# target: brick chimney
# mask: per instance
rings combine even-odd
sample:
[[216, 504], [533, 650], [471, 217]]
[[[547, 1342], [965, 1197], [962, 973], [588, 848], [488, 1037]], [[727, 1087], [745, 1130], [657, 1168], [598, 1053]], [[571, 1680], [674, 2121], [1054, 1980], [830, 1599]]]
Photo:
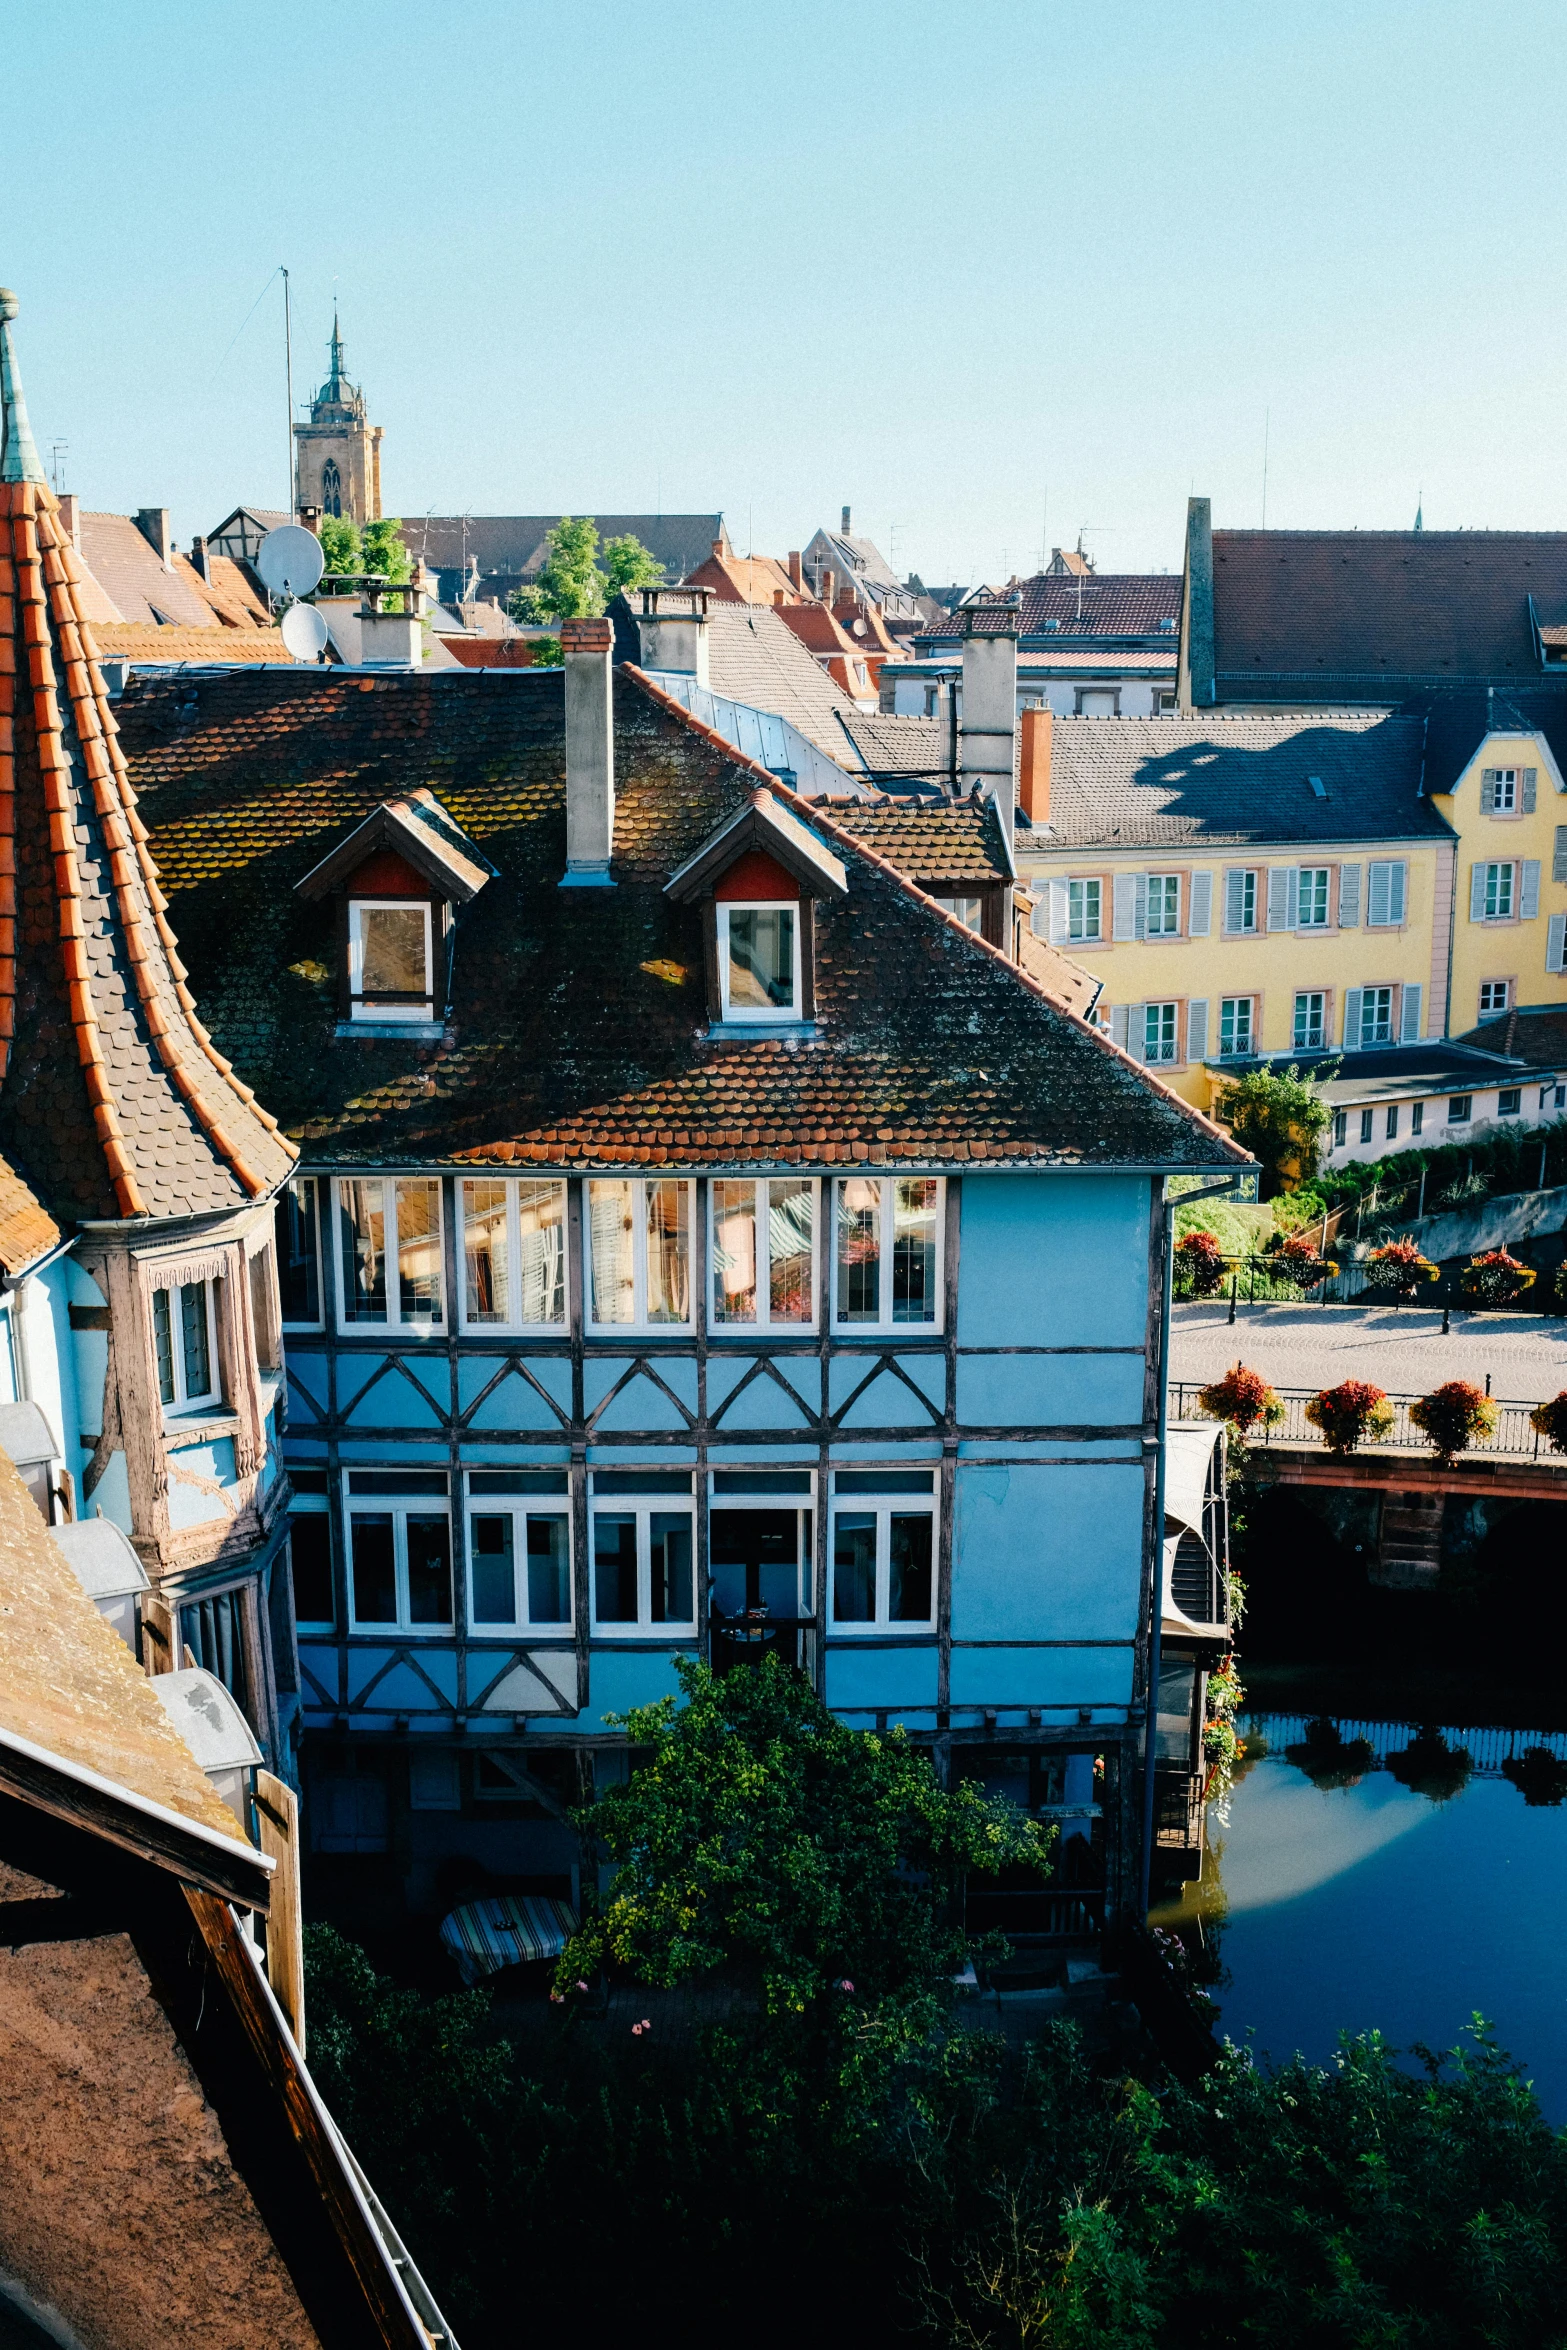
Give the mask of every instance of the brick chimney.
[[801, 555], [798, 550], [789, 552], [787, 559], [787, 567], [790, 579], [796, 594], [801, 596], [805, 593]]
[[77, 554], [81, 553], [81, 519], [79, 499], [74, 493], [62, 493], [59, 498], [59, 520]]
[[1025, 708], [1021, 714], [1021, 738], [1018, 784], [1019, 811], [1032, 827], [1044, 827], [1049, 821], [1053, 718], [1049, 706]]
[[157, 555], [165, 570], [171, 570], [173, 549], [170, 527], [170, 511], [165, 508], [142, 508], [134, 516], [136, 526]]
[[614, 756], [612, 658], [613, 632], [607, 619], [566, 619], [560, 626], [564, 670], [566, 770], [567, 869], [560, 886], [613, 887], [611, 869], [614, 835]]

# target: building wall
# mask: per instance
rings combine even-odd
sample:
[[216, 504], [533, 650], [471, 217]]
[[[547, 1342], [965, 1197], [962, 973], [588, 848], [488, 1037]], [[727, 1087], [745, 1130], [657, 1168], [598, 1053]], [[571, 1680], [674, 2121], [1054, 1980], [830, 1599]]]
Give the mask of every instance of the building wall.
[[[1567, 973], [1547, 968], [1553, 915], [1567, 923], [1567, 786], [1543, 736], [1495, 734], [1483, 741], [1451, 792], [1433, 796], [1433, 801], [1459, 834], [1452, 940], [1452, 1030], [1461, 1034], [1499, 1009], [1567, 1003]], [[1514, 866], [1513, 911], [1506, 919], [1476, 919], [1472, 910], [1472, 875], [1477, 864], [1506, 863]], [[1522, 777], [1534, 770], [1534, 811], [1495, 813], [1481, 807], [1486, 770], [1511, 770]], [[1539, 866], [1536, 911], [1526, 915], [1521, 908], [1520, 868], [1529, 863]], [[1481, 985], [1505, 980], [1510, 991], [1506, 1006], [1481, 1007]]]
[[[1110, 694], [1117, 698], [1114, 710], [1097, 714], [1144, 718], [1173, 706], [1174, 670], [1151, 678], [1141, 671], [1122, 673], [1111, 656], [1102, 667], [1061, 678], [1045, 677], [1020, 669], [1017, 691], [1017, 709], [1048, 706], [1055, 715], [1070, 716], [1082, 713], [1085, 695]], [[899, 715], [933, 715], [936, 674], [892, 674], [892, 663], [882, 665], [882, 706]], [[1095, 714], [1097, 706], [1090, 702], [1089, 714]]]

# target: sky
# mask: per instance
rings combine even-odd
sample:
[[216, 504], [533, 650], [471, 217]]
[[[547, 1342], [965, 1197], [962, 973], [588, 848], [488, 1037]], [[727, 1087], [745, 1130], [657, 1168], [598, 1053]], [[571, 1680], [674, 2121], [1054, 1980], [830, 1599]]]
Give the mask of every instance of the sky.
[[1217, 526], [1408, 528], [1420, 500], [1428, 528], [1567, 528], [1567, 345], [1558, 102], [1567, 69], [1567, 10], [1553, 0], [1316, 0], [1302, 10], [1243, 0], [789, 0], [646, 0], [267, 1], [0, 0], [10, 91], [0, 182], [0, 276], [20, 297], [17, 349], [38, 445], [89, 509], [168, 505], [182, 546], [242, 502], [278, 507], [288, 497], [282, 277], [290, 270], [296, 396], [321, 379], [336, 298], [351, 372], [381, 425], [388, 512], [723, 512], [738, 547], [783, 554], [851, 505], [855, 528], [929, 583], [1003, 578], [1080, 536], [1102, 571], [1179, 568], [1186, 497], [1209, 494]]

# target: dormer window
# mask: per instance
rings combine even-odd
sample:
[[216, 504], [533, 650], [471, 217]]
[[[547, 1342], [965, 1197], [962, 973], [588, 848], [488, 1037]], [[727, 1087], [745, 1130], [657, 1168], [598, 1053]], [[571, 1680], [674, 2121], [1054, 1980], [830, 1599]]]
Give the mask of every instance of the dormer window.
[[307, 900], [331, 899], [337, 907], [340, 1035], [437, 1035], [446, 1015], [456, 915], [490, 880], [495, 869], [428, 791], [421, 790], [384, 802], [296, 886]]
[[722, 1020], [760, 1023], [798, 1018], [801, 999], [798, 902], [787, 905], [772, 903], [735, 904], [719, 903], [716, 910]]
[[695, 904], [703, 909], [710, 1015], [717, 1029], [736, 1030], [785, 1027], [814, 1019], [814, 901], [847, 895], [847, 871], [811, 829], [763, 789], [728, 819], [670, 880], [665, 891], [676, 904]]
[[430, 1021], [433, 1017], [432, 960], [432, 909], [429, 902], [386, 899], [349, 899], [349, 1015], [352, 1020]]

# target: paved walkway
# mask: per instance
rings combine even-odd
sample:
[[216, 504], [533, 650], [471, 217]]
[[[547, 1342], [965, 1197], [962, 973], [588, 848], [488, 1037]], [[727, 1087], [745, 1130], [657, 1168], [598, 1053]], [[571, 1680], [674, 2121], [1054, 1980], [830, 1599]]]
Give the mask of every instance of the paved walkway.
[[1467, 1378], [1480, 1385], [1489, 1371], [1498, 1400], [1539, 1402], [1567, 1389], [1567, 1318], [1501, 1313], [1452, 1313], [1449, 1335], [1441, 1336], [1442, 1313], [1386, 1307], [1239, 1304], [1232, 1327], [1227, 1299], [1173, 1307], [1170, 1377], [1176, 1381], [1212, 1380], [1240, 1360], [1259, 1371], [1275, 1386], [1321, 1389], [1351, 1378], [1369, 1379], [1391, 1394], [1422, 1395], [1446, 1378]]

